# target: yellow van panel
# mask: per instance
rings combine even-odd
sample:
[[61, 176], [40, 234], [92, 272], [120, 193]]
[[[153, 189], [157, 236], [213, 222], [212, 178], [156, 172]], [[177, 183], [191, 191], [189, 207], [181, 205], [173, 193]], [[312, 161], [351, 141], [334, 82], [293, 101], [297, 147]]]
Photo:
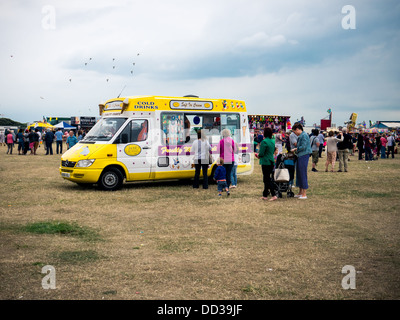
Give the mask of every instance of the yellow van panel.
[[125, 98], [110, 99], [100, 106], [100, 115], [105, 114], [120, 114], [128, 111], [132, 112], [139, 111], [143, 111], [150, 112], [159, 110], [160, 111], [195, 111], [193, 110], [204, 112], [246, 112], [246, 107], [245, 102], [241, 100], [223, 99], [209, 99], [186, 97], [172, 97], [150, 96], [130, 96]]
[[[126, 174], [128, 173], [126, 167], [121, 163], [116, 160], [117, 148], [115, 144], [92, 144], [78, 143], [61, 156], [60, 174], [68, 174], [70, 177], [64, 176], [65, 179], [79, 183], [97, 183], [104, 168], [111, 165], [117, 165], [123, 168]], [[76, 165], [80, 160], [85, 160], [87, 159], [95, 159], [94, 163], [89, 167], [70, 167], [65, 164], [65, 160]]]

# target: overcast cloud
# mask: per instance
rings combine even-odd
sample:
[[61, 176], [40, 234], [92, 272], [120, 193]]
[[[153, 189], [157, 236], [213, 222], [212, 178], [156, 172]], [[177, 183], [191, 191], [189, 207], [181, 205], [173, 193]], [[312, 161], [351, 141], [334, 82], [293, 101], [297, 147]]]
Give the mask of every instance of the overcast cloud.
[[[400, 120], [400, 79], [399, 75], [400, 3], [395, 0], [320, 1], [316, 0], [277, 1], [247, 0], [182, 1], [178, 0], [112, 1], [1, 1], [0, 6], [0, 115], [22, 122], [38, 121], [44, 116], [98, 116], [98, 103], [117, 96], [126, 85], [122, 95], [165, 95], [178, 96], [194, 94], [207, 98], [245, 99], [249, 113], [290, 115], [293, 123], [303, 115], [307, 125], [319, 124], [320, 119], [327, 116], [327, 109], [332, 108], [334, 124], [341, 125], [348, 120], [352, 112], [359, 113], [358, 121]], [[342, 29], [342, 8], [346, 5], [353, 5], [356, 15], [356, 29]]]

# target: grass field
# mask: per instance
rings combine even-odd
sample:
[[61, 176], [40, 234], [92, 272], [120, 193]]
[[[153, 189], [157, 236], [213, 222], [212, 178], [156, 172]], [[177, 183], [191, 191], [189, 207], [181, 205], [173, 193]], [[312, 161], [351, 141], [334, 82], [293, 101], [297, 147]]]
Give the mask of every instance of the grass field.
[[[230, 197], [218, 198], [215, 185], [207, 190], [193, 190], [190, 181], [141, 183], [129, 184], [118, 192], [103, 192], [94, 187], [85, 189], [61, 178], [58, 170], [60, 155], [45, 156], [43, 147], [38, 150], [38, 156], [6, 155], [6, 147], [0, 147], [0, 179], [2, 188], [0, 202], [0, 299], [260, 299], [264, 300], [307, 299], [400, 299], [399, 189], [400, 157], [372, 162], [358, 161], [356, 157], [351, 157], [348, 173], [312, 172], [309, 166], [309, 188], [307, 201], [284, 197], [272, 203], [260, 200], [263, 186], [260, 167], [257, 163], [251, 175], [238, 176], [238, 189], [233, 189]], [[56, 290], [42, 289], [42, 266], [52, 265], [56, 271]], [[347, 265], [355, 266], [356, 289], [344, 290], [342, 286], [342, 268]], [[317, 166], [323, 168], [324, 157]]]

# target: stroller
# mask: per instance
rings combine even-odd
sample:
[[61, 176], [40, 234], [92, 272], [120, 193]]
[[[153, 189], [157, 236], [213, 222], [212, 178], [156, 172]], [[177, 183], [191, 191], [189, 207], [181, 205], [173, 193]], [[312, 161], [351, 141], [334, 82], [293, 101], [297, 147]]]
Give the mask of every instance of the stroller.
[[294, 197], [294, 193], [292, 190], [294, 179], [294, 170], [295, 166], [296, 156], [293, 152], [288, 152], [285, 154], [279, 154], [276, 161], [275, 169], [288, 169], [289, 177], [283, 180], [276, 181], [273, 178], [273, 182], [275, 193], [278, 198], [282, 198], [282, 193], [285, 192], [287, 193], [287, 197]]

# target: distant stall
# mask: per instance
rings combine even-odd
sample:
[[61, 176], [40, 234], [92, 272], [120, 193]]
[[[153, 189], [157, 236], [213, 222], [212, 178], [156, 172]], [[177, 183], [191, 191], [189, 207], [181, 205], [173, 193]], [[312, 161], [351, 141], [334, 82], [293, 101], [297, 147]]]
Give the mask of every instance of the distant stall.
[[291, 130], [291, 127], [290, 116], [274, 115], [257, 115], [253, 114], [255, 115], [248, 115], [249, 127], [250, 129], [257, 130], [262, 130], [267, 127], [269, 127], [275, 132], [282, 130], [284, 131]]
[[396, 130], [400, 129], [400, 121], [376, 121], [375, 125], [370, 128], [388, 129], [389, 131], [392, 130]]
[[78, 130], [82, 129], [85, 130], [89, 130], [95, 125], [97, 121], [96, 117], [85, 117], [81, 116], [83, 117], [71, 117], [71, 125], [75, 126], [79, 129]]
[[59, 129], [59, 128], [67, 130], [74, 130], [77, 128], [73, 126], [72, 126], [64, 121], [61, 122], [53, 126], [58, 129]]
[[54, 126], [46, 122], [35, 122], [33, 123], [26, 128], [29, 130], [33, 128], [34, 129], [38, 129], [39, 131], [43, 131], [49, 128], [52, 129], [54, 129]]
[[386, 133], [390, 130], [387, 129], [379, 128], [368, 128], [370, 129], [365, 129], [364, 132], [367, 133]]

